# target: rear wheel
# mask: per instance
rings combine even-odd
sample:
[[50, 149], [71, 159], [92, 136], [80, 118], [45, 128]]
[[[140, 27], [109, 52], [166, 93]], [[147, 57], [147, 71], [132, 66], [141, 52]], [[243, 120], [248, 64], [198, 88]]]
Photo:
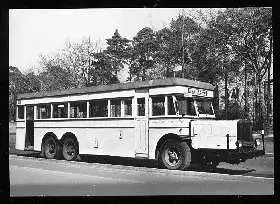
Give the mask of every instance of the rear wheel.
[[59, 151], [60, 151], [58, 142], [56, 141], [54, 137], [50, 137], [46, 138], [43, 144], [43, 154], [45, 157], [45, 158], [49, 159], [53, 159], [58, 157]]
[[159, 160], [160, 165], [165, 168], [174, 170], [179, 169], [185, 169], [190, 166], [191, 158], [191, 152], [189, 147], [186, 142], [180, 142], [175, 140], [169, 139], [163, 144], [160, 151]]
[[63, 142], [62, 149], [62, 153], [65, 160], [72, 161], [77, 159], [78, 151], [78, 145], [75, 139], [71, 138], [66, 138]]

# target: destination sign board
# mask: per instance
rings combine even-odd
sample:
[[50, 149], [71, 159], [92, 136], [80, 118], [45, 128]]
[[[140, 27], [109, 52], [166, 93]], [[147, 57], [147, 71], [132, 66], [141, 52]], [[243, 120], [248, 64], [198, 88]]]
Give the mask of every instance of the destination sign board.
[[207, 90], [194, 88], [188, 88], [188, 92], [184, 94], [185, 97], [200, 96], [207, 96]]

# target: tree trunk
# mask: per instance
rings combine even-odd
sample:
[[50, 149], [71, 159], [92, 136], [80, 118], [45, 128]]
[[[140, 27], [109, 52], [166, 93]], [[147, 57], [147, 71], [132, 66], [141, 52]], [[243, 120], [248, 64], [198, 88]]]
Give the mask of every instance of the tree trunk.
[[259, 82], [257, 73], [255, 74], [255, 78], [254, 95], [254, 110], [255, 114], [254, 127], [255, 130], [259, 130], [260, 126], [260, 115], [259, 110], [260, 112], [259, 96]]
[[[270, 56], [268, 65], [269, 67], [268, 66], [267, 81], [267, 90], [266, 103], [267, 101], [266, 106], [266, 135], [268, 135], [270, 131], [271, 126], [270, 121], [271, 104], [270, 97], [271, 99], [270, 80], [270, 70], [271, 66], [272, 56]], [[270, 44], [271, 54], [272, 52], [272, 37], [270, 40]]]
[[129, 80], [131, 83], [132, 77], [131, 70], [131, 66], [129, 69]]
[[228, 119], [228, 74], [226, 71], [225, 76], [225, 118]]
[[245, 117], [247, 120], [248, 116], [248, 106], [247, 91], [247, 67], [245, 63], [245, 82], [244, 89], [245, 103], [244, 112], [245, 110]]
[[258, 110], [259, 114], [259, 129], [263, 129], [264, 128], [263, 125], [263, 114], [262, 97], [261, 84], [261, 80], [259, 75], [258, 77], [258, 98], [259, 112]]
[[216, 85], [214, 91], [213, 106], [215, 112], [217, 112], [219, 109], [219, 92], [218, 85]]

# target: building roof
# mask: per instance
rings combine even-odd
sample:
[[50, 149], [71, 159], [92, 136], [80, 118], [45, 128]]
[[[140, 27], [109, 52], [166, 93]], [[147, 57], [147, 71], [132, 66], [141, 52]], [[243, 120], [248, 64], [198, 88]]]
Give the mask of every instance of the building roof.
[[190, 80], [189, 79], [177, 78], [170, 78], [166, 79], [159, 79], [146, 81], [142, 81], [123, 83], [107, 85], [92, 86], [90, 87], [77, 88], [61, 90], [53, 91], [47, 91], [30, 93], [20, 94], [17, 99], [30, 99], [35, 98], [50, 97], [70, 95], [77, 95], [91, 93], [105, 92], [125, 90], [134, 89], [153, 88], [157, 87], [174, 86], [186, 86], [200, 88], [210, 90], [214, 90], [214, 86], [208, 83]]

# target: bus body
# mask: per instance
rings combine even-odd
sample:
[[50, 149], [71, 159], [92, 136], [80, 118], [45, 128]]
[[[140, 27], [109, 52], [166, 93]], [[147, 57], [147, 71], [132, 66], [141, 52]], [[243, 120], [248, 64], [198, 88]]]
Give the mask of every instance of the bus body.
[[256, 141], [252, 140], [251, 125], [245, 120], [216, 120], [212, 103], [214, 87], [210, 84], [186, 79], [171, 78], [166, 79], [91, 87], [50, 92], [41, 92], [18, 95], [17, 105], [16, 149], [23, 150], [30, 146], [36, 151], [41, 151], [43, 156], [51, 158], [63, 157], [67, 160], [74, 160], [78, 154], [105, 155], [138, 158], [157, 159], [165, 167], [171, 169], [184, 169], [192, 162], [209, 161], [216, 164], [221, 161], [235, 162], [263, 154], [265, 152], [256, 150]]

